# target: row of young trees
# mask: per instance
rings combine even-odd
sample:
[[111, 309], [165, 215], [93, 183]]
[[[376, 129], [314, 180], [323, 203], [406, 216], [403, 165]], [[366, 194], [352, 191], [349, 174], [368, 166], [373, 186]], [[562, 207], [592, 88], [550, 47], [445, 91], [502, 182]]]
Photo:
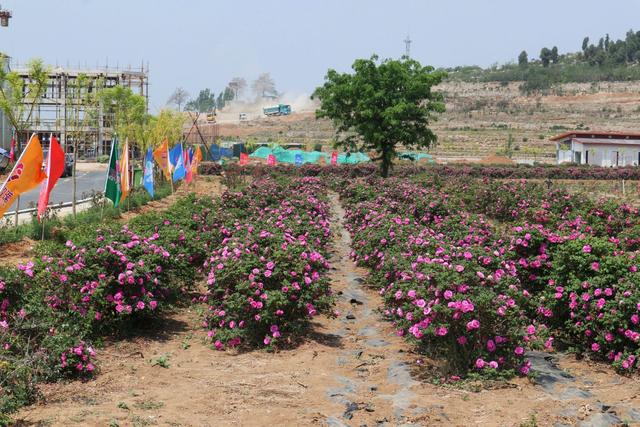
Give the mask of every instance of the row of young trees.
[[[614, 65], [636, 64], [640, 63], [640, 31], [636, 32], [629, 30], [626, 34], [625, 39], [613, 41], [608, 34], [600, 38], [597, 44], [592, 44], [589, 37], [585, 37], [582, 42], [581, 51], [579, 52], [560, 55], [556, 46], [550, 49], [546, 47], [542, 48], [539, 56], [540, 64], [544, 67], [561, 62], [582, 63], [593, 66]], [[518, 57], [518, 64], [522, 67], [529, 65], [529, 57], [526, 51], [523, 50]]]
[[[180, 87], [175, 90], [168, 100], [168, 105], [175, 105], [180, 112], [183, 106], [186, 111], [209, 112], [218, 109], [222, 109], [228, 103], [232, 101], [237, 100], [244, 95], [248, 87], [246, 79], [239, 77], [233, 78], [217, 96], [215, 92], [208, 88], [201, 90], [196, 98], [191, 98], [188, 92], [184, 89]], [[256, 99], [268, 97], [274, 97], [278, 95], [276, 88], [275, 82], [269, 73], [263, 73], [252, 83], [251, 88]]]

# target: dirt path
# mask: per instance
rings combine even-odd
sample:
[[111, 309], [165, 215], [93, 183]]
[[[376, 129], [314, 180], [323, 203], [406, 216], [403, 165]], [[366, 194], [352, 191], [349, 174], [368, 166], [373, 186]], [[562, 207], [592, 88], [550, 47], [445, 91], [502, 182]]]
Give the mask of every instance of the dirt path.
[[636, 380], [617, 376], [608, 368], [560, 357], [557, 368], [542, 354], [536, 355], [535, 364], [541, 373], [539, 386], [522, 377], [478, 392], [442, 387], [418, 380], [428, 365], [416, 365], [420, 356], [412, 353], [409, 346], [394, 334], [392, 326], [382, 321], [376, 310], [381, 302], [378, 294], [361, 286], [366, 272], [354, 266], [349, 257], [351, 238], [343, 226], [344, 214], [336, 195], [332, 194], [334, 241], [331, 276], [332, 286], [338, 297], [335, 318], [318, 317], [301, 345], [294, 349], [272, 353], [261, 351], [239, 353], [214, 351], [205, 344], [201, 321], [201, 306], [182, 309], [168, 316], [161, 331], [151, 328], [149, 335], [109, 344], [99, 352], [101, 372], [92, 381], [45, 385], [42, 389], [44, 401], [19, 413], [19, 425], [220, 426], [426, 426], [438, 425], [449, 426], [489, 425], [494, 426], [607, 426], [640, 420], [640, 386]]

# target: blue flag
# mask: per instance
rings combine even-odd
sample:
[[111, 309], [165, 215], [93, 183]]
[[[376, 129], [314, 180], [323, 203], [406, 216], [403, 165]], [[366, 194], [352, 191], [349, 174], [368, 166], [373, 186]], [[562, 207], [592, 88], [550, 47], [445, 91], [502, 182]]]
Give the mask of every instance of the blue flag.
[[153, 170], [154, 166], [153, 151], [151, 147], [150, 147], [147, 152], [145, 159], [143, 179], [143, 185], [153, 199], [154, 196], [154, 187]]
[[298, 153], [296, 154], [295, 155], [295, 165], [298, 166], [302, 165], [303, 163], [303, 158], [302, 154]]
[[183, 151], [182, 144], [178, 144], [169, 151], [169, 157], [173, 170], [173, 181], [175, 182], [186, 177], [186, 170], [184, 166]]

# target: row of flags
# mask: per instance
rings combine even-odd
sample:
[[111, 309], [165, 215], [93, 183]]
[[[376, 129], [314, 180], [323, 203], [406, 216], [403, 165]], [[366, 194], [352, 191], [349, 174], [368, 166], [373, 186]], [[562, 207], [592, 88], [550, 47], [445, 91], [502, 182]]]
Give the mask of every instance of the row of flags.
[[[51, 135], [45, 170], [42, 166], [44, 158], [42, 145], [37, 134], [33, 134], [22, 153], [16, 161], [10, 173], [0, 188], [0, 219], [19, 196], [41, 185], [37, 208], [37, 215], [40, 220], [48, 205], [51, 192], [65, 170], [65, 154], [56, 137]], [[153, 198], [154, 194], [153, 169], [155, 158], [166, 178], [175, 181], [183, 179], [188, 183], [192, 181], [203, 158], [200, 147], [183, 150], [181, 143], [169, 151], [167, 139], [154, 152], [150, 147], [146, 154], [144, 163], [143, 186]], [[112, 144], [105, 188], [105, 197], [113, 201], [116, 208], [126, 198], [131, 190], [129, 144], [127, 139], [120, 152], [118, 142], [115, 138]], [[14, 160], [15, 141], [12, 137], [10, 160]]]
[[[154, 159], [167, 180], [174, 182], [184, 179], [187, 184], [191, 183], [203, 158], [199, 145], [195, 150], [191, 147], [184, 149], [181, 143], [169, 149], [169, 142], [165, 139], [155, 150], [149, 148], [144, 158], [143, 185], [153, 199], [154, 195]], [[114, 206], [118, 207], [126, 198], [131, 188], [129, 160], [129, 145], [126, 139], [121, 152], [118, 148], [118, 139], [113, 139], [105, 188], [105, 197], [113, 202]]]
[[[21, 194], [29, 191], [41, 184], [41, 188], [37, 208], [37, 215], [39, 220], [46, 210], [51, 192], [59, 178], [63, 174], [65, 166], [65, 157], [64, 152], [56, 137], [52, 135], [50, 139], [50, 144], [45, 171], [42, 167], [44, 155], [38, 135], [33, 134], [24, 150], [15, 163], [13, 168], [0, 189], [0, 218], [4, 214], [17, 198]], [[12, 138], [11, 152], [10, 157], [14, 157], [15, 140]]]

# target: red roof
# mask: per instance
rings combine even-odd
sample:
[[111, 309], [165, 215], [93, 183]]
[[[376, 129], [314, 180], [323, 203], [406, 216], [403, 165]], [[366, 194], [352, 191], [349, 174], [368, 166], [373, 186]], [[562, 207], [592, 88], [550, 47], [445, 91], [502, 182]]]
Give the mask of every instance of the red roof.
[[640, 133], [636, 132], [596, 131], [570, 131], [555, 136], [549, 139], [552, 141], [555, 141], [572, 138], [600, 138], [623, 139], [640, 139]]

